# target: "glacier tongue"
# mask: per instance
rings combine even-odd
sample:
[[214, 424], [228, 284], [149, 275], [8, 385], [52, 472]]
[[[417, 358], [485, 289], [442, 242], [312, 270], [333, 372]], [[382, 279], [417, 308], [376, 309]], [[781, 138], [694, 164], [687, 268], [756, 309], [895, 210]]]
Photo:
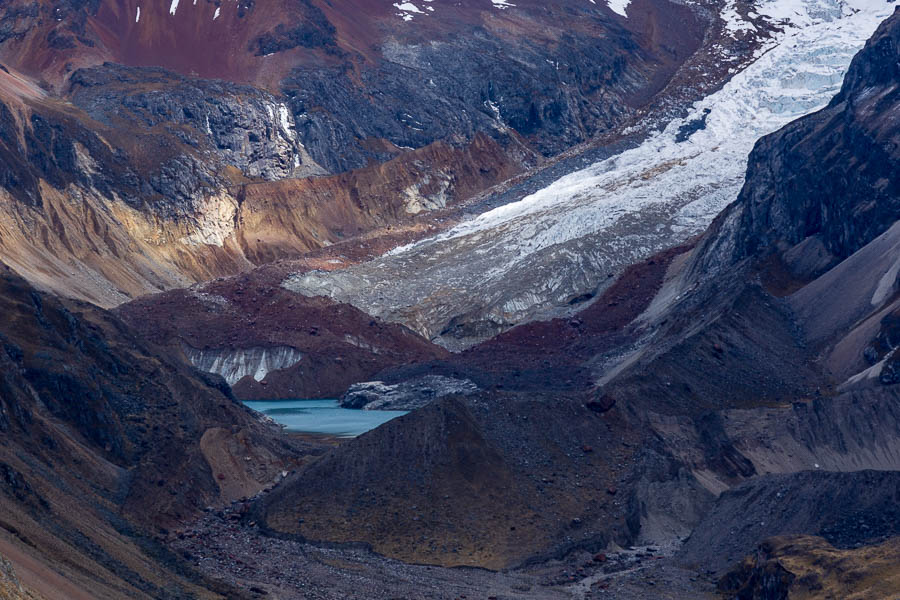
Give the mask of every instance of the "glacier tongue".
[[[713, 219], [736, 196], [742, 185], [748, 155], [757, 139], [826, 104], [838, 90], [851, 59], [897, 3], [878, 0], [768, 0], [757, 4], [754, 11], [782, 28], [758, 53], [757, 58], [715, 93], [696, 103], [686, 118], [676, 120], [635, 148], [562, 178], [527, 198], [481, 214], [442, 234], [396, 250], [382, 258], [344, 271], [299, 275], [286, 280], [285, 287], [309, 295], [326, 294], [388, 320], [402, 322], [451, 349], [462, 349], [519, 322], [559, 313], [571, 297], [601, 289], [613, 281], [607, 275], [703, 231]], [[722, 13], [729, 19], [741, 18], [735, 11]], [[741, 28], [729, 22], [730, 31]]]

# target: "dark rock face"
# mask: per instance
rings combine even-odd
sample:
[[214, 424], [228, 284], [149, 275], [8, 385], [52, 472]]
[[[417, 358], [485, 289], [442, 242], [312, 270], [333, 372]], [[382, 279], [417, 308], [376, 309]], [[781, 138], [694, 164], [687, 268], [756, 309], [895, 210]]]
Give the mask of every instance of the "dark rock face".
[[900, 310], [895, 310], [881, 318], [879, 333], [870, 345], [865, 348], [864, 355], [869, 364], [875, 364], [883, 360], [884, 362], [878, 378], [883, 385], [892, 385], [900, 382], [900, 354], [895, 350], [900, 344]]
[[0, 42], [4, 42], [10, 39], [14, 39], [24, 37], [27, 32], [37, 24], [37, 20], [40, 13], [40, 6], [36, 3], [19, 3], [8, 8], [5, 12], [4, 17], [0, 23]]
[[[621, 100], [648, 84], [643, 62], [651, 60], [626, 32], [615, 29], [608, 38], [598, 40], [575, 34], [567, 36], [550, 62], [547, 48], [521, 39], [510, 41], [499, 38], [480, 28], [451, 40], [414, 44], [385, 41], [381, 51], [389, 58], [374, 69], [362, 71], [362, 86], [353, 81], [360, 75], [346, 66], [329, 70], [298, 70], [283, 82], [304, 141], [315, 159], [333, 173], [363, 166], [371, 159], [383, 161], [386, 157], [359, 145], [368, 138], [383, 138], [400, 147], [421, 147], [437, 140], [471, 139], [479, 130], [509, 145], [518, 133], [545, 155], [553, 155], [610, 128], [630, 112]], [[377, 105], [370, 102], [373, 95], [379, 98]]]
[[[20, 127], [8, 105], [0, 98], [0, 183], [18, 201], [30, 206], [41, 206], [39, 183], [41, 179], [60, 190], [73, 183], [97, 188], [109, 192], [114, 188], [124, 195], [133, 194], [135, 180], [122, 159], [109, 149], [98, 134], [77, 121], [60, 114], [34, 112], [25, 124]], [[87, 171], [78, 156], [79, 146], [105, 165], [105, 170], [101, 173]]]
[[37, 495], [35, 491], [22, 474], [8, 464], [0, 463], [0, 491], [12, 496], [18, 501], [27, 503], [32, 502], [39, 504], [44, 508], [48, 507], [46, 500]]
[[863, 546], [852, 549], [837, 549], [821, 538], [812, 536], [779, 536], [765, 541], [749, 556], [719, 580], [717, 589], [727, 597], [742, 600], [764, 600], [790, 598], [844, 598], [853, 597], [878, 598], [894, 598], [900, 587], [896, 582], [900, 552], [900, 538], [894, 538], [881, 544]]
[[898, 365], [898, 361], [896, 360], [889, 360], [883, 367], [879, 376], [879, 380], [882, 384], [889, 385], [900, 383], [900, 365]]
[[595, 412], [602, 414], [610, 410], [614, 407], [616, 402], [615, 398], [608, 394], [602, 394], [586, 403], [586, 407]]
[[772, 560], [772, 548], [767, 544], [763, 544], [758, 551], [753, 562], [749, 561], [725, 576], [719, 582], [719, 591], [739, 600], [787, 600], [791, 585], [797, 577], [789, 571], [777, 560]]
[[302, 0], [306, 21], [293, 27], [282, 24], [277, 25], [273, 31], [264, 34], [253, 40], [250, 47], [259, 57], [299, 47], [306, 48], [323, 48], [331, 52], [338, 51], [336, 40], [336, 29], [321, 10], [309, 0]]
[[[147, 129], [160, 128], [187, 146], [186, 150], [207, 150], [219, 160], [212, 162], [207, 158], [197, 163], [206, 171], [207, 187], [227, 164], [238, 168], [246, 177], [276, 180], [293, 175], [323, 173], [315, 164], [304, 164], [303, 151], [296, 137], [292, 116], [281, 101], [259, 89], [215, 80], [189, 79], [161, 69], [124, 67], [111, 64], [77, 71], [69, 79], [71, 99], [93, 118], [111, 127], [120, 126], [124, 118]], [[198, 168], [191, 165], [185, 165], [175, 172], [181, 176]], [[171, 190], [157, 189], [164, 195]], [[192, 186], [188, 185], [185, 191], [193, 192]]]
[[895, 86], [898, 76], [897, 58], [900, 53], [900, 15], [896, 14], [884, 22], [851, 64], [841, 91], [825, 109], [794, 122], [759, 141], [750, 158], [745, 186], [736, 202], [718, 218], [711, 230], [719, 234], [708, 236], [699, 263], [708, 273], [758, 253], [767, 253], [777, 243], [794, 245], [811, 236], [817, 237], [831, 256], [833, 264], [847, 257], [890, 227], [900, 216], [900, 121], [893, 109], [900, 101], [900, 91]]

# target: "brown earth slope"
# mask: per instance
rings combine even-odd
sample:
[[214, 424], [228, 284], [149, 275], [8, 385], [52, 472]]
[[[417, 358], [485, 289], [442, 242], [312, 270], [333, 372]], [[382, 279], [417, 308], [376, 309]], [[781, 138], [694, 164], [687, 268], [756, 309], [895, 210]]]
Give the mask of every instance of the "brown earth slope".
[[287, 480], [255, 506], [254, 519], [264, 523], [269, 532], [294, 538], [333, 542], [363, 542], [380, 554], [416, 563], [501, 569], [518, 564], [542, 551], [551, 556], [579, 546], [597, 552], [614, 539], [623, 542], [629, 538], [627, 490], [618, 495], [617, 480], [626, 476], [637, 437], [614, 411], [603, 414], [574, 399], [537, 395], [527, 398], [503, 393], [441, 400], [346, 443]]

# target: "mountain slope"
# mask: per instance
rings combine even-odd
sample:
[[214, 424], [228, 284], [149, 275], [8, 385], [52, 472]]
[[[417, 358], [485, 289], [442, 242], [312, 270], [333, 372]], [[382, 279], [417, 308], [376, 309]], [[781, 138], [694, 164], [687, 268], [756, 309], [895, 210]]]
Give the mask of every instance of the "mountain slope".
[[[206, 598], [216, 595], [197, 586], [197, 578], [161, 547], [155, 537], [214, 505], [254, 493], [273, 482], [277, 474], [300, 456], [299, 447], [278, 436], [276, 428], [262, 423], [233, 399], [224, 382], [193, 370], [150, 346], [108, 313], [85, 304], [67, 303], [38, 292], [4, 265], [0, 279], [0, 300], [5, 318], [0, 330], [2, 344], [0, 386], [0, 506], [0, 553], [31, 570], [35, 564], [49, 565], [85, 597], [108, 598], [182, 597], [192, 592]], [[43, 593], [54, 598], [61, 593], [51, 577]]]
[[785, 536], [768, 540], [760, 546], [755, 556], [749, 557], [721, 580], [719, 587], [721, 592], [751, 599], [771, 597], [775, 595], [789, 599], [828, 597], [853, 598], [884, 598], [894, 596], [900, 588], [897, 571], [898, 557], [898, 540], [894, 539], [882, 544], [854, 549], [837, 550], [820, 538], [804, 536]]
[[235, 274], [276, 259], [287, 258], [469, 198], [577, 144], [613, 130], [664, 95], [680, 69], [704, 43], [708, 25], [703, 14], [671, 2], [636, 4], [627, 19], [600, 5], [569, 0], [551, 5], [530, 1], [499, 7], [485, 0], [401, 10], [388, 3], [285, 1], [270, 3], [157, 2], [143, 5], [133, 0], [100, 0], [91, 2], [10, 2], [0, 9], [4, 26], [0, 36], [0, 100], [5, 104], [2, 141], [8, 165], [0, 183], [5, 221], [1, 256], [27, 278], [45, 288], [110, 307], [143, 294]]
[[[36, 560], [55, 565], [77, 592], [103, 597], [235, 597], [261, 583], [289, 598], [347, 595], [320, 582], [340, 578], [359, 594], [408, 586], [422, 597], [463, 570], [397, 567], [390, 558], [429, 565], [517, 570], [494, 579], [502, 594], [534, 591], [519, 575], [538, 572], [550, 595], [579, 594], [616, 576], [640, 578], [634, 597], [653, 597], [663, 587], [644, 575], [703, 567], [717, 572], [774, 533], [821, 534], [836, 546], [870, 543], [895, 534], [896, 471], [900, 470], [900, 389], [897, 385], [898, 273], [896, 79], [900, 12], [894, 11], [852, 61], [837, 97], [823, 109], [779, 129], [755, 144], [742, 187], [736, 169], [753, 138], [730, 139], [736, 89], [727, 85], [688, 115], [634, 149], [518, 203], [508, 204], [373, 263], [335, 274], [332, 269], [381, 251], [416, 227], [327, 252], [126, 305], [119, 310], [138, 330], [93, 306], [44, 294], [7, 269], [0, 280], [0, 481], [0, 552], [22, 567]], [[359, 209], [349, 226], [389, 225], [341, 186], [367, 173], [388, 178], [409, 168], [410, 153], [353, 173], [306, 182], [275, 181], [302, 150], [286, 132], [296, 130], [272, 96], [244, 83], [206, 82], [160, 70], [108, 65], [81, 69], [79, 106], [67, 106], [12, 68], [1, 77], [11, 110], [3, 116], [10, 197], [20, 209], [33, 201], [54, 221], [44, 190], [101, 188], [110, 173], [184, 193], [184, 204], [154, 191], [132, 203], [162, 211], [171, 222], [194, 223], [192, 188], [179, 177], [223, 164], [243, 141], [273, 155], [226, 172], [242, 203], [263, 205], [285, 187], [312, 188]], [[892, 4], [820, 0], [775, 32], [784, 4], [769, 3], [766, 17], [725, 3], [718, 26], [751, 44], [774, 32], [771, 47], [730, 83], [755, 82], [799, 56], [809, 59], [774, 90], [752, 85], [747, 113], [758, 133], [823, 104], [854, 48]], [[491, 262], [504, 258], [490, 239], [498, 230], [515, 242], [512, 254], [566, 305], [563, 318], [522, 324], [458, 354], [444, 352], [409, 331], [327, 298], [303, 297], [297, 291], [391, 296], [408, 309], [417, 280], [472, 287], [480, 280], [441, 269], [476, 255], [476, 273], [504, 283], [504, 295], [534, 292]], [[314, 457], [241, 407], [221, 378], [201, 375], [181, 361], [182, 355], [226, 376], [243, 391], [323, 389], [371, 373], [392, 382], [432, 373], [471, 378], [482, 391], [433, 403]], [[565, 289], [553, 265], [578, 263], [589, 236], [566, 248], [558, 239], [605, 221], [614, 203], [593, 189], [609, 183], [640, 209], [669, 194], [679, 199], [674, 213], [699, 230], [712, 215], [712, 202], [736, 198], [698, 239], [649, 255], [689, 232], [673, 228], [646, 247], [620, 240], [628, 267], [586, 289]], [[783, 597], [795, 569], [803, 584], [826, 584], [846, 595], [866, 590], [869, 574], [837, 585], [812, 567], [863, 558], [891, 561], [892, 547], [834, 552], [818, 544], [761, 553], [731, 579], [752, 597], [762, 576]], [[299, 30], [274, 29], [253, 51], [304, 52], [326, 63], [348, 54], [346, 21], [309, 30], [311, 12], [299, 16]], [[453, 313], [405, 314], [422, 332], [437, 326], [462, 347], [506, 329], [446, 291], [424, 294]], [[194, 156], [196, 170], [127, 173], [132, 161], [93, 131], [113, 126], [112, 101], [136, 124], [132, 151], [174, 160]], [[477, 145], [540, 154], [542, 134], [484, 130], [454, 148]], [[521, 11], [491, 7], [478, 23], [520, 23], [540, 9], [526, 3]], [[244, 260], [251, 245], [229, 232], [214, 249]], [[290, 236], [272, 235], [271, 248], [258, 239], [250, 255], [275, 260]], [[403, 5], [390, 15], [399, 27], [429, 20]], [[217, 235], [234, 214], [178, 233]], [[290, 202], [279, 203], [266, 217], [291, 230]], [[231, 136], [243, 123], [253, 129], [272, 124], [266, 140]], [[560, 251], [543, 272], [528, 260], [546, 248]], [[386, 267], [372, 280], [352, 278], [412, 255], [400, 273]], [[680, 598], [697, 597], [696, 577], [681, 577]], [[492, 177], [467, 161], [472, 178], [471, 193]], [[247, 104], [249, 121], [225, 119], [233, 104]], [[186, 15], [176, 1], [146, 19]], [[202, 89], [216, 89], [221, 103], [211, 116]], [[172, 255], [210, 267], [209, 255], [177, 252]], [[433, 248], [436, 267], [415, 261], [421, 248]], [[388, 134], [365, 148], [393, 151]], [[96, 2], [83, 13], [85, 26], [103, 10]], [[460, 238], [475, 242], [469, 255], [450, 243]], [[690, 534], [682, 554], [660, 560]], [[580, 192], [573, 208], [557, 192]], [[638, 2], [625, 9], [625, 20], [641, 15]], [[163, 545], [168, 528], [190, 526]], [[172, 109], [193, 97], [181, 121]], [[529, 227], [558, 217], [556, 230]], [[359, 64], [379, 64], [360, 48]], [[53, 587], [36, 590], [51, 597], [66, 594]], [[107, 171], [86, 159], [102, 155]], [[398, 571], [410, 580], [386, 583]], [[518, 251], [537, 239], [534, 253]], [[307, 578], [298, 564], [317, 570]], [[24, 32], [10, 46], [29, 42]]]

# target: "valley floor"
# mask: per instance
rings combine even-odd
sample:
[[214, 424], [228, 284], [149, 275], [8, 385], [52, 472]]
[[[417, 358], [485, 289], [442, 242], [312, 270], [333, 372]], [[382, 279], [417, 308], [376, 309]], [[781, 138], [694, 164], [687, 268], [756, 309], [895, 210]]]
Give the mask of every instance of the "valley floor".
[[244, 514], [244, 505], [236, 503], [221, 511], [211, 512], [185, 529], [172, 534], [171, 548], [194, 565], [202, 575], [244, 590], [253, 598], [278, 598], [284, 600], [364, 600], [374, 598], [435, 599], [588, 599], [592, 598], [696, 600], [715, 597], [715, 575], [710, 571], [686, 569], [675, 564], [674, 557], [680, 545], [643, 546], [600, 553], [576, 551], [561, 559], [552, 559], [506, 571], [414, 565], [382, 557], [362, 547], [323, 545], [270, 537]]

